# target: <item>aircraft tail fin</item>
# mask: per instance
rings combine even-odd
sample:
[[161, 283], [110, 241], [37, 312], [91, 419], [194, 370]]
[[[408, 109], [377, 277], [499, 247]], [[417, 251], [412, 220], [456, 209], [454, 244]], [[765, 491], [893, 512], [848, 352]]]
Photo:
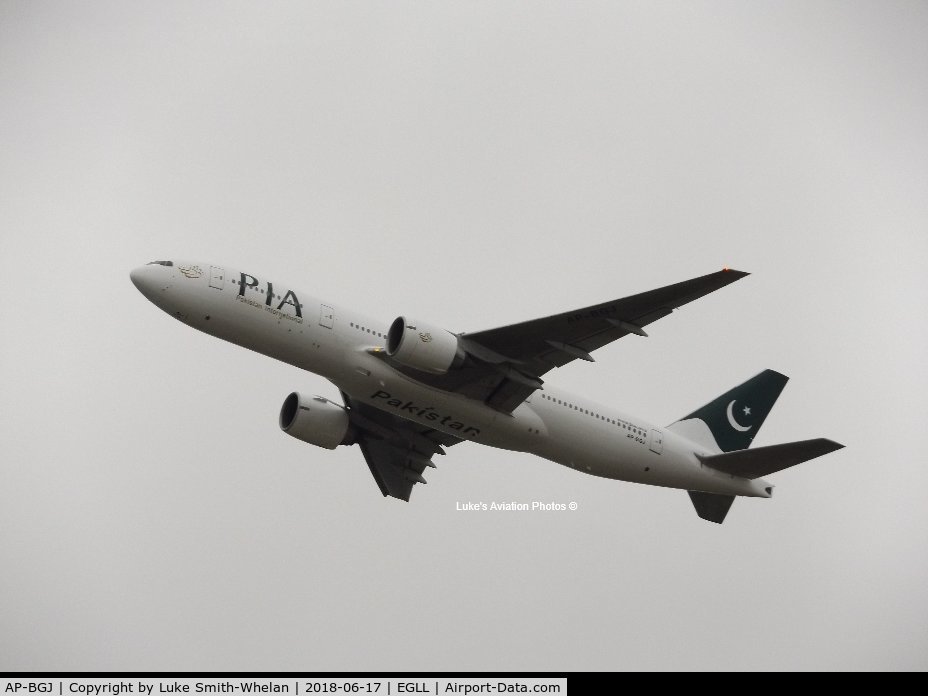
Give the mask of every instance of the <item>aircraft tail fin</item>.
[[668, 429], [699, 443], [726, 452], [748, 449], [789, 378], [773, 370], [768, 369], [728, 391], [684, 418], [670, 425]]
[[786, 443], [707, 456], [698, 457], [703, 464], [728, 474], [749, 479], [756, 479], [810, 460], [842, 448], [845, 446], [825, 438]]
[[723, 522], [731, 507], [734, 500], [735, 496], [731, 495], [725, 495], [692, 491], [687, 491], [699, 517], [706, 520], [719, 524]]

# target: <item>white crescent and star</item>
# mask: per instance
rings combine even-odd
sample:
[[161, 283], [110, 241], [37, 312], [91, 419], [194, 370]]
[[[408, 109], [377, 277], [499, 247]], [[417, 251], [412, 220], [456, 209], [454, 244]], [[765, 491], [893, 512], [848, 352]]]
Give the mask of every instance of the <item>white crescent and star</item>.
[[[734, 429], [740, 432], [745, 432], [751, 429], [752, 425], [746, 426], [742, 426], [735, 420], [733, 412], [733, 407], [735, 403], [734, 399], [728, 404], [726, 412], [729, 423]], [[747, 406], [743, 408], [743, 413], [746, 415], [750, 415], [751, 409]]]

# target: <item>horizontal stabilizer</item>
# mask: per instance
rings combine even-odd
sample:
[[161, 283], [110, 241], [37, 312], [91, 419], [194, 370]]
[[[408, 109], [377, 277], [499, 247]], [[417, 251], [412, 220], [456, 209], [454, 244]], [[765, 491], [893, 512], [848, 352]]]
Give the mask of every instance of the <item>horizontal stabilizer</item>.
[[699, 517], [708, 521], [720, 524], [723, 522], [734, 500], [734, 495], [725, 495], [692, 491], [687, 491]]
[[780, 444], [764, 447], [727, 452], [720, 454], [700, 457], [701, 462], [707, 466], [731, 475], [751, 479], [755, 479], [796, 465], [842, 448], [845, 446], [825, 438], [807, 440]]

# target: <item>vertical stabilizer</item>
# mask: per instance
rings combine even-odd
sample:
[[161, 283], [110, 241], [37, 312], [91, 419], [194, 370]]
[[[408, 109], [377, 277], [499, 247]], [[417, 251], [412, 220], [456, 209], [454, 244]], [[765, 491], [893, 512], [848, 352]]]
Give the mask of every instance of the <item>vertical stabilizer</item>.
[[703, 445], [714, 445], [723, 452], [747, 449], [750, 445], [783, 389], [789, 378], [784, 375], [768, 369], [727, 392], [667, 428]]

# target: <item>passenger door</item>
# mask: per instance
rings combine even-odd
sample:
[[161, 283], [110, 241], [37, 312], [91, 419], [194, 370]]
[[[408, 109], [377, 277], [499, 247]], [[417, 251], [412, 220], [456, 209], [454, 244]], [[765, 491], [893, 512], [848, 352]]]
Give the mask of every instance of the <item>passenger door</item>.
[[224, 269], [220, 267], [210, 266], [210, 276], [209, 287], [222, 290], [224, 278]]
[[319, 322], [322, 327], [332, 329], [334, 324], [334, 310], [332, 307], [325, 305], [321, 305], [320, 312], [320, 318]]
[[658, 454], [662, 454], [662, 432], [655, 429], [650, 430], [650, 450]]

